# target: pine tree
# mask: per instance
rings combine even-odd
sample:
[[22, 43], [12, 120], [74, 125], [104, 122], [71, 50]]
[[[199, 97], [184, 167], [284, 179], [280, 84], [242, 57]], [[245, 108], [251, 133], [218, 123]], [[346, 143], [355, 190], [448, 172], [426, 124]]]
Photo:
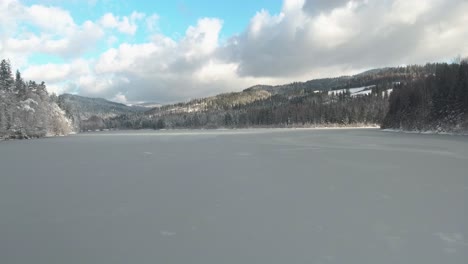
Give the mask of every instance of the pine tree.
[[15, 79], [15, 86], [18, 91], [21, 90], [21, 89], [23, 85], [23, 81], [21, 77], [21, 74], [18, 69], [16, 72]]
[[0, 83], [4, 90], [11, 90], [12, 87], [11, 87], [14, 82], [12, 75], [11, 69], [11, 65], [9, 61], [4, 59], [0, 62]]

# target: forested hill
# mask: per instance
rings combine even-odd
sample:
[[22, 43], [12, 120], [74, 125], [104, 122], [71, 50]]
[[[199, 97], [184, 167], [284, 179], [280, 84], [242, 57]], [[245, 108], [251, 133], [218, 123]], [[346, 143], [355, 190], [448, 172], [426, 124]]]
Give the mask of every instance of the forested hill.
[[192, 100], [187, 102], [162, 106], [143, 112], [144, 108], [137, 108], [111, 102], [101, 99], [94, 99], [68, 95], [59, 96], [59, 104], [66, 112], [68, 117], [73, 123], [76, 130], [86, 131], [100, 129], [185, 128], [218, 128], [312, 126], [347, 126], [380, 125], [385, 128], [420, 130], [466, 131], [467, 112], [466, 107], [466, 62], [459, 64], [427, 64], [423, 66], [414, 65], [401, 67], [374, 69], [352, 76], [320, 79], [275, 86], [257, 85], [239, 92], [222, 94], [210, 97]]
[[412, 80], [396, 85], [389, 99], [389, 109], [387, 115], [383, 121], [382, 128], [386, 128], [421, 131], [457, 132], [468, 133], [468, 62], [464, 61], [459, 64], [435, 64], [433, 73], [422, 75]]
[[12, 73], [10, 62], [3, 59], [0, 64], [0, 138], [24, 138], [50, 136], [61, 135], [65, 135], [71, 132], [71, 126], [63, 111], [57, 104], [57, 97], [48, 94], [44, 83], [39, 84], [33, 81], [27, 82], [23, 80], [18, 70], [14, 78]]
[[428, 64], [424, 66], [415, 65], [404, 67], [400, 67], [376, 69], [371, 70], [352, 76], [344, 76], [333, 78], [316, 79], [304, 82], [296, 82], [283, 85], [272, 86], [268, 85], [257, 85], [246, 89], [241, 92], [222, 94], [216, 96], [192, 100], [188, 102], [169, 105], [155, 108], [148, 113], [157, 115], [187, 112], [207, 111], [211, 110], [228, 109], [234, 106], [240, 106], [257, 101], [265, 100], [274, 97], [278, 98], [283, 97], [289, 100], [314, 94], [327, 93], [327, 95], [345, 93], [349, 90], [351, 97], [357, 97], [358, 94], [363, 95], [370, 94], [372, 90], [390, 91], [393, 87], [395, 83], [407, 82], [416, 78], [419, 76], [431, 74], [435, 71], [434, 64]]
[[90, 122], [94, 122], [102, 123], [104, 119], [115, 117], [121, 115], [127, 115], [141, 113], [148, 110], [148, 108], [137, 106], [131, 106], [106, 100], [101, 98], [91, 98], [68, 94], [63, 94], [58, 97], [58, 105], [65, 111], [67, 116], [73, 124], [74, 130], [86, 129]]
[[351, 126], [380, 125], [384, 128], [412, 130], [468, 131], [468, 67], [466, 62], [455, 64], [428, 64], [424, 66], [415, 65], [403, 67], [375, 69], [352, 76], [321, 79], [275, 86], [259, 85], [251, 87], [240, 92], [228, 93], [181, 103], [161, 106], [150, 109], [139, 106], [134, 107], [105, 100], [65, 94], [58, 97], [47, 93], [45, 84], [32, 81], [24, 82], [19, 71], [13, 78], [9, 62], [4, 60], [1, 64], [0, 77], [0, 138], [16, 138], [39, 137], [49, 135], [63, 135], [73, 131], [90, 131], [106, 129], [221, 128], [316, 126]]
[[377, 125], [381, 124], [388, 110], [388, 97], [391, 93], [395, 85], [409, 82], [422, 76], [433, 74], [435, 70], [435, 64], [429, 64], [424, 66], [415, 66], [376, 69], [352, 76], [345, 76], [334, 78], [318, 79], [305, 82], [298, 82], [277, 86], [259, 85], [246, 89], [241, 92], [223, 94], [211, 97], [192, 100], [188, 102], [162, 106], [150, 110], [144, 115], [123, 115], [105, 120], [105, 126], [109, 128], [122, 128], [126, 129], [135, 128], [211, 128], [226, 127], [230, 128], [247, 127], [276, 127], [299, 126], [350, 126]]
[[429, 66], [423, 67], [415, 65], [416, 66], [374, 69], [352, 76], [344, 76], [332, 78], [315, 79], [304, 82], [296, 82], [288, 84], [275, 86], [261, 85], [257, 85], [244, 90], [244, 91], [261, 90], [267, 91], [273, 94], [292, 95], [296, 95], [301, 93], [336, 90], [370, 86], [373, 85], [390, 85], [395, 82], [404, 81], [421, 72], [431, 72], [433, 69]]

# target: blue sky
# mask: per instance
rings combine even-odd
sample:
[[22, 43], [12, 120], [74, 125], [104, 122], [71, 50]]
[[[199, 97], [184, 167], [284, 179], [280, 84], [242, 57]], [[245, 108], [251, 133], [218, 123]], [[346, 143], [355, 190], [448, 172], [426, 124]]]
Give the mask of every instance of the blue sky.
[[[158, 18], [157, 27], [157, 31], [167, 36], [178, 39], [184, 36], [185, 32], [190, 25], [195, 25], [198, 19], [204, 17], [220, 18], [223, 22], [223, 27], [220, 36], [220, 41], [224, 42], [230, 37], [234, 35], [239, 34], [247, 27], [251, 18], [259, 11], [263, 9], [275, 14], [281, 11], [282, 0], [263, 0], [251, 1], [247, 0], [229, 1], [197, 0], [166, 1], [160, 0], [156, 1], [108, 0], [24, 0], [23, 3], [27, 5], [41, 5], [59, 7], [70, 12], [77, 25], [89, 20], [93, 21], [97, 20], [107, 13], [111, 13], [117, 16], [126, 16], [134, 11], [149, 14], [157, 14]], [[112, 46], [116, 46], [122, 42], [135, 43], [145, 42], [151, 37], [151, 33], [144, 30], [140, 30], [133, 36], [127, 36], [124, 34], [118, 34], [114, 35], [119, 39]], [[29, 59], [32, 64], [52, 62], [60, 62], [64, 61], [60, 57], [43, 54], [35, 54]], [[98, 44], [98, 48], [86, 53], [84, 56], [89, 58], [97, 55], [108, 47], [104, 42]]]
[[447, 61], [459, 55], [468, 56], [468, 0], [385, 0], [241, 0], [235, 1], [191, 0], [157, 1], [107, 0], [0, 0], [0, 58], [10, 59], [14, 68], [20, 69], [26, 79], [46, 82], [48, 90], [55, 93], [75, 93], [86, 96], [100, 97], [125, 103], [149, 101], [163, 103], [182, 101], [226, 92], [239, 91], [257, 84], [273, 85], [325, 77], [354, 74], [373, 68], [432, 62]]
[[87, 0], [25, 0], [24, 3], [29, 4], [42, 4], [52, 6], [58, 6], [70, 11], [77, 23], [81, 23], [87, 20], [96, 20], [104, 14], [109, 12], [119, 16], [127, 15], [133, 11], [144, 12], [148, 14], [154, 13], [160, 15], [160, 28], [163, 33], [168, 35], [183, 34], [188, 26], [195, 24], [200, 17], [215, 17], [222, 18], [225, 22], [223, 29], [223, 33], [227, 36], [241, 32], [247, 25], [250, 19], [258, 11], [265, 9], [271, 12], [276, 13], [281, 10], [282, 0], [261, 0], [251, 1], [247, 0], [229, 1], [197, 0], [167, 1], [159, 0], [155, 1], [127, 0], [89, 0], [87, 4], [83, 4]]

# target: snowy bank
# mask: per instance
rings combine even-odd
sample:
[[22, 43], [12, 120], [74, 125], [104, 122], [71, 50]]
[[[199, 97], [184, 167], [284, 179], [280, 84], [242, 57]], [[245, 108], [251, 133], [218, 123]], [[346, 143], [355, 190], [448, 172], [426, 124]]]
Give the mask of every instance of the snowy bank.
[[468, 131], [458, 132], [443, 131], [431, 130], [412, 130], [394, 129], [382, 129], [382, 131], [387, 132], [400, 133], [415, 134], [434, 135], [444, 135], [463, 136], [468, 136]]

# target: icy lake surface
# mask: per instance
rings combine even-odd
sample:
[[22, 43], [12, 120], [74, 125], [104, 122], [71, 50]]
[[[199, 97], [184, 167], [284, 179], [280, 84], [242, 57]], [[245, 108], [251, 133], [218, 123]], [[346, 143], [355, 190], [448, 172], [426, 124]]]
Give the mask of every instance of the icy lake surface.
[[105, 132], [35, 140], [0, 142], [0, 264], [155, 264], [182, 264], [186, 263], [213, 264], [277, 263], [412, 264], [468, 264], [468, 137], [407, 134], [384, 132], [375, 129], [305, 130], [277, 130], [122, 132]]

